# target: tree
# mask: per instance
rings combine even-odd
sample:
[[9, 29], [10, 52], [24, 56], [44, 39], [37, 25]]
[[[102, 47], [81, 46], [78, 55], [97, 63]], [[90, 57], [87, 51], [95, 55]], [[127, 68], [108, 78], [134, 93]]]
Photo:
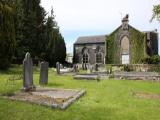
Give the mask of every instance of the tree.
[[154, 21], [152, 20], [155, 19], [159, 21], [160, 21], [160, 4], [156, 5], [154, 5], [153, 8], [153, 12], [152, 17], [150, 21]]
[[20, 61], [22, 60], [26, 52], [30, 52], [31, 53], [33, 58], [35, 59], [36, 58], [40, 59], [43, 50], [44, 36], [45, 19], [46, 13], [44, 9], [40, 4], [40, 0], [16, 0], [18, 1], [17, 6], [18, 4], [17, 11], [17, 30], [16, 28], [17, 38], [16, 57], [21, 59], [20, 60]]
[[50, 17], [49, 15], [46, 23], [46, 25], [45, 40], [47, 44], [46, 45], [46, 58], [48, 62], [49, 60], [50, 66], [54, 65], [55, 67], [56, 62], [59, 62], [64, 63], [66, 55], [66, 48], [65, 44], [64, 39], [60, 33], [59, 28], [57, 25], [57, 22], [55, 21], [55, 17], [53, 13], [53, 9], [52, 7], [51, 13]]
[[[14, 63], [22, 63], [22, 61], [26, 52], [30, 52], [32, 56], [33, 60], [44, 60], [50, 62], [50, 65], [54, 65], [57, 61], [62, 62], [64, 62], [66, 53], [65, 43], [63, 38], [59, 31], [59, 27], [58, 27], [53, 14], [53, 9], [51, 10], [51, 14], [47, 19], [45, 18], [47, 14], [46, 13], [44, 9], [40, 4], [40, 0], [1, 0], [0, 3], [0, 48], [1, 46], [0, 53], [0, 69], [2, 65], [7, 67], [8, 67], [10, 63], [13, 56], [13, 54], [15, 59]], [[16, 50], [15, 50], [15, 46], [16, 46]], [[15, 55], [14, 53], [14, 49], [15, 51]]]
[[0, 69], [6, 69], [8, 68], [10, 64], [14, 53], [15, 47], [15, 26], [14, 22], [15, 12], [13, 1], [6, 0], [2, 0], [1, 2], [0, 0]]

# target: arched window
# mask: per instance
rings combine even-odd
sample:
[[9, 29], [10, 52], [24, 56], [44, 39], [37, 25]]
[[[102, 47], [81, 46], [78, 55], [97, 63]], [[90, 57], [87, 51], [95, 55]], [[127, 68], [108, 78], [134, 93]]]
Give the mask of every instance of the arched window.
[[102, 63], [102, 59], [103, 57], [101, 52], [97, 52], [99, 53], [96, 53], [96, 63]]
[[129, 40], [127, 36], [124, 36], [121, 41], [121, 54], [129, 54]]
[[122, 64], [129, 64], [129, 38], [126, 36], [124, 36], [121, 41], [121, 58]]
[[83, 63], [88, 63], [89, 61], [89, 57], [87, 53], [84, 53], [83, 56]]

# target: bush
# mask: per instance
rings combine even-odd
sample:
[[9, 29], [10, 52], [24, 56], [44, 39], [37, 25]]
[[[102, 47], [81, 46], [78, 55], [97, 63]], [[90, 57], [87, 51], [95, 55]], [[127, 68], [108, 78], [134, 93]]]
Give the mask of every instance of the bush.
[[142, 63], [147, 64], [160, 64], [160, 56], [158, 55], [153, 55], [155, 56], [147, 57], [143, 58], [141, 61]]
[[128, 71], [133, 71], [133, 67], [130, 65], [124, 65], [124, 71], [130, 72]]

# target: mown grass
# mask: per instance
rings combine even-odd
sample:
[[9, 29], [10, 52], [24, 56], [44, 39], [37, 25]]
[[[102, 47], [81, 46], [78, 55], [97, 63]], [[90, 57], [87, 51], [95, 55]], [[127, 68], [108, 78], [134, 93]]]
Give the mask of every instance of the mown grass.
[[[131, 94], [135, 92], [140, 92], [153, 93], [160, 94], [160, 82], [144, 81], [118, 80], [103, 80], [99, 82], [95, 81], [81, 80], [75, 80], [70, 76], [57, 76], [50, 68], [49, 73], [49, 83], [46, 87], [57, 88], [80, 89], [84, 89], [87, 93], [77, 101], [70, 106], [70, 107], [65, 110], [59, 110], [37, 105], [21, 102], [8, 100], [0, 97], [0, 120], [160, 120], [160, 100], [152, 99], [139, 98]], [[11, 82], [6, 84], [8, 78], [10, 74], [18, 74], [22, 71], [21, 66], [14, 66], [7, 71], [0, 72], [0, 94], [11, 93], [15, 91], [19, 91], [22, 87], [22, 81], [16, 81], [14, 86]], [[39, 79], [39, 70], [35, 67], [34, 78], [34, 82], [38, 87], [39, 83], [38, 81]]]

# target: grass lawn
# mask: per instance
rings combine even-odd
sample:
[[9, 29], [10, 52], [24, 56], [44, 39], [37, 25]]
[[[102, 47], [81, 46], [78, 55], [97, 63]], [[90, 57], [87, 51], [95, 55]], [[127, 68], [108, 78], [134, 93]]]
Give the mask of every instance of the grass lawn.
[[[103, 80], [99, 82], [95, 81], [83, 80], [75, 80], [70, 76], [57, 76], [50, 68], [49, 73], [49, 83], [46, 87], [57, 88], [67, 88], [71, 89], [78, 88], [86, 90], [87, 92], [86, 94], [68, 108], [66, 110], [62, 110], [52, 109], [47, 107], [21, 102], [4, 99], [0, 96], [0, 120], [160, 120], [160, 99], [152, 99], [140, 98], [133, 96], [132, 92], [137, 92], [156, 93], [160, 94], [160, 82], [144, 81], [119, 80]], [[8, 76], [12, 74], [17, 74], [21, 72], [21, 67], [14, 66], [7, 71], [0, 71], [0, 94], [4, 94], [16, 91], [19, 91], [22, 87], [22, 81], [16, 81], [14, 86], [10, 82], [6, 84]], [[35, 68], [34, 71], [34, 82], [38, 87], [39, 74], [39, 70]]]

